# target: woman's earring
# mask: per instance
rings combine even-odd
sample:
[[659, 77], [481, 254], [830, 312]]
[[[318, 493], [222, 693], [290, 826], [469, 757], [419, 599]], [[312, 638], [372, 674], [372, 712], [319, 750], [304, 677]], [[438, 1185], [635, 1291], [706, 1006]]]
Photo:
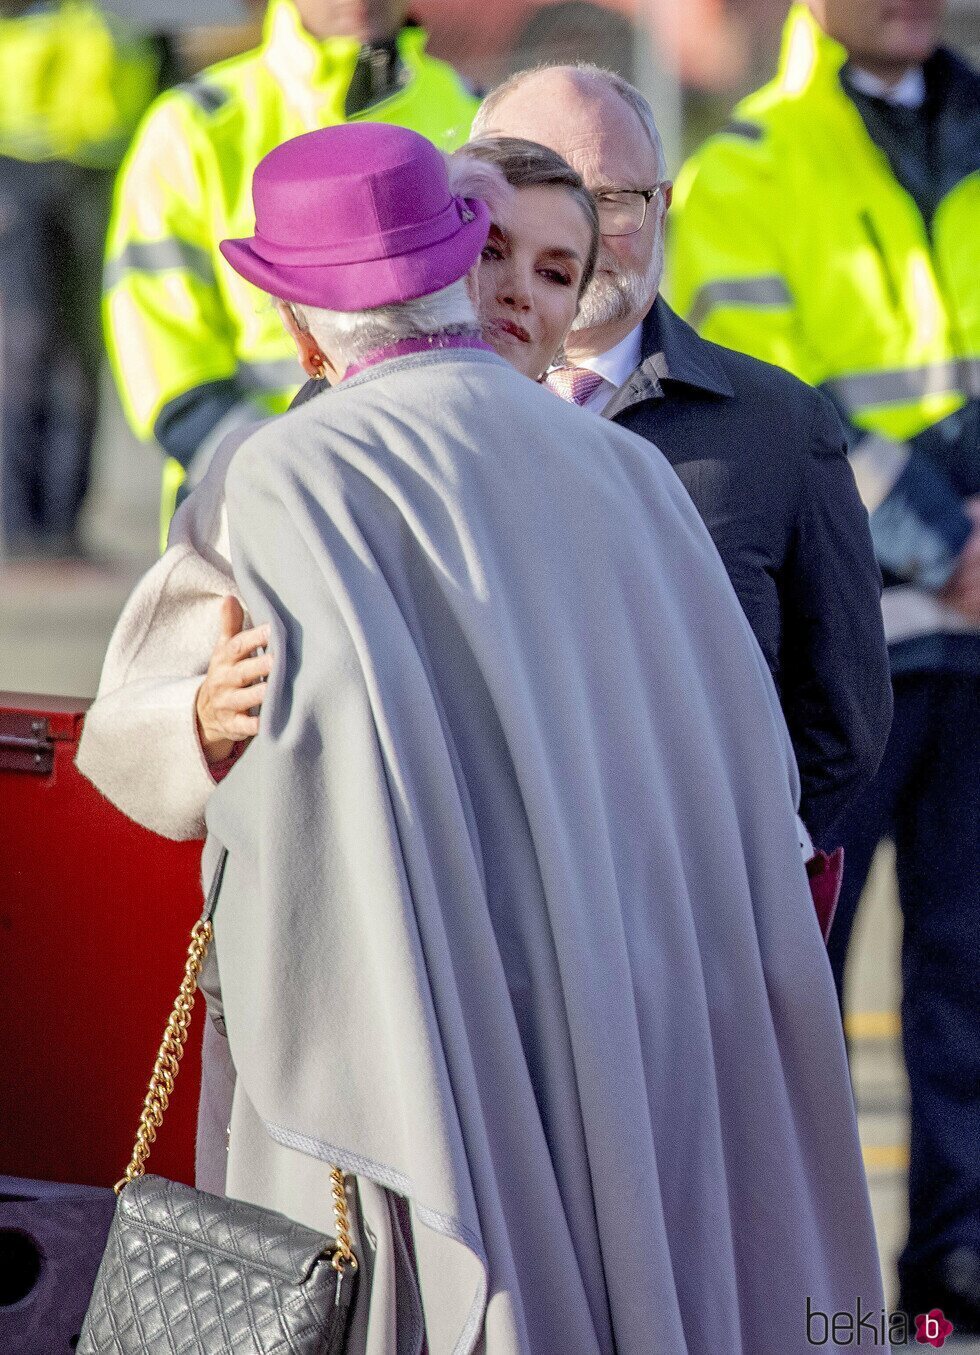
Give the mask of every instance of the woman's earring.
[[322, 355], [317, 355], [315, 362], [313, 374], [313, 379], [318, 380], [324, 380], [326, 377], [326, 369], [325, 360]]

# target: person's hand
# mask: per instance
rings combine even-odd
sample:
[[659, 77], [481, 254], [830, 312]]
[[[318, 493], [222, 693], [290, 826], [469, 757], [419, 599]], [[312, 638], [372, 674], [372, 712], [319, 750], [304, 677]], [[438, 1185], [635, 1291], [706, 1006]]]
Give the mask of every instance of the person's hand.
[[938, 594], [939, 600], [956, 611], [973, 624], [980, 625], [980, 495], [967, 499], [964, 503], [964, 510], [973, 523], [973, 528], [957, 560], [956, 570], [950, 580]]
[[198, 691], [195, 705], [199, 740], [208, 764], [218, 762], [230, 756], [235, 743], [251, 738], [257, 733], [259, 724], [258, 712], [267, 691], [266, 680], [272, 668], [272, 655], [254, 653], [269, 644], [270, 630], [266, 625], [243, 631], [244, 613], [238, 599], [228, 595], [222, 602], [219, 638], [212, 653], [207, 673]]

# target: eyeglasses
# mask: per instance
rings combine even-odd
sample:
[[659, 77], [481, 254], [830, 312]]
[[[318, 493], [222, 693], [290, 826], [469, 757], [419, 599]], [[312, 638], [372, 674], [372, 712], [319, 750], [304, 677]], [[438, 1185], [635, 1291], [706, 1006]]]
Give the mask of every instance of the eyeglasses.
[[640, 231], [644, 225], [648, 206], [651, 200], [661, 194], [665, 206], [669, 206], [673, 185], [668, 181], [661, 181], [649, 189], [611, 189], [598, 191], [595, 195], [599, 216], [601, 233], [605, 236], [626, 236]]

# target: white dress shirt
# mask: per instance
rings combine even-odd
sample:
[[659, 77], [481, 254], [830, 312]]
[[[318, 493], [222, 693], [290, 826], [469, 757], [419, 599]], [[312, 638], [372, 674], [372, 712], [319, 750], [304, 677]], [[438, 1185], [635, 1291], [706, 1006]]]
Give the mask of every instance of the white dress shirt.
[[575, 365], [590, 369], [603, 377], [603, 382], [582, 407], [601, 413], [614, 394], [626, 381], [641, 361], [641, 345], [642, 323], [615, 346], [601, 355], [576, 361]]

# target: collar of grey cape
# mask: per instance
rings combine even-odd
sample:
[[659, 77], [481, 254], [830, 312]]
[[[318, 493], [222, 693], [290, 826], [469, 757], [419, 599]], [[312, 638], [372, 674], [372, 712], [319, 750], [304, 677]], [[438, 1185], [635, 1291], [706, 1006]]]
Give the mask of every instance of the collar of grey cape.
[[395, 366], [408, 362], [414, 364], [418, 359], [425, 363], [447, 352], [463, 356], [469, 354], [507, 364], [504, 360], [494, 353], [481, 349], [452, 348], [409, 354], [399, 358], [389, 358], [365, 368], [354, 377], [346, 378], [334, 387], [324, 380], [309, 378], [293, 398], [289, 406], [290, 410], [303, 406], [321, 394], [348, 388], [359, 383], [361, 377], [374, 373], [388, 372]]
[[[663, 381], [683, 384], [726, 398], [734, 397], [734, 391], [723, 368], [714, 355], [713, 346], [703, 339], [658, 296], [643, 323], [642, 350], [648, 355], [602, 410], [603, 416], [609, 418], [645, 400], [664, 398]], [[290, 409], [303, 404], [322, 392], [332, 389], [326, 382], [309, 379], [293, 399]]]
[[[271, 1208], [314, 1158], [409, 1198], [430, 1355], [635, 1355], [749, 1354], [799, 1348], [804, 1293], [824, 1312], [884, 1306], [836, 999], [795, 836], [796, 767], [772, 682], [709, 536], [675, 474], [642, 438], [557, 400], [493, 354], [450, 350], [384, 362], [336, 388], [335, 396], [266, 423], [235, 453], [226, 483], [232, 563], [251, 617], [272, 627], [273, 668], [258, 736], [209, 800], [209, 863], [219, 841], [230, 850], [215, 926], [223, 1008], [238, 1080], [229, 1156], [229, 1190]], [[260, 1125], [257, 1163], [236, 1135], [242, 1123]], [[772, 1303], [772, 1274], [794, 1290]]]

